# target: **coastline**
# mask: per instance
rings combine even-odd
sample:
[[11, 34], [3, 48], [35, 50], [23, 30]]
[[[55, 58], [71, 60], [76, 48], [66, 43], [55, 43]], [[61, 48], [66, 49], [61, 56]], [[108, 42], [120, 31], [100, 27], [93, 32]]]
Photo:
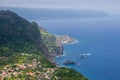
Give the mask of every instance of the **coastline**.
[[63, 54], [56, 56], [55, 55], [55, 59], [59, 58], [66, 55], [64, 51], [63, 50]]
[[59, 65], [56, 63], [56, 59], [62, 57], [60, 56], [65, 56], [66, 55], [64, 51], [64, 47], [65, 45], [69, 45], [74, 44], [78, 42], [78, 40], [71, 37], [67, 35], [63, 35], [61, 36], [55, 35], [56, 39], [56, 45], [57, 51], [54, 51], [56, 52], [50, 55], [51, 57], [50, 56], [50, 61], [57, 66]]
[[[70, 45], [78, 43], [78, 40], [76, 39], [73, 40], [75, 41], [65, 43], [61, 45], [64, 49], [64, 45]], [[64, 51], [65, 50], [62, 50], [63, 54], [56, 55], [54, 58], [54, 60], [61, 57], [66, 55]], [[54, 62], [57, 64], [56, 61]], [[73, 39], [73, 38], [72, 37], [72, 39]], [[58, 66], [59, 65], [57, 65], [57, 66]]]
[[78, 40], [76, 38], [74, 42], [63, 44], [65, 45], [69, 45], [78, 43]]

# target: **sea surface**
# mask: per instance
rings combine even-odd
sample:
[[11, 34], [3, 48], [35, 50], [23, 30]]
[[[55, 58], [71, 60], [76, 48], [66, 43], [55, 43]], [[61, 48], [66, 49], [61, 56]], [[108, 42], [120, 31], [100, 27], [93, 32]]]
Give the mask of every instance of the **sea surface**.
[[[110, 16], [108, 17], [90, 18], [86, 18], [64, 19], [58, 19], [40, 20], [35, 20], [43, 27], [44, 27], [50, 32], [57, 35], [68, 35], [78, 40], [78, 42], [77, 43], [64, 45], [64, 54], [60, 57], [56, 58], [56, 61], [59, 66], [65, 66], [65, 65], [62, 64], [67, 60], [75, 61], [78, 64], [74, 65], [67, 66], [66, 67], [74, 68], [75, 69], [84, 75], [91, 80], [120, 80], [120, 40], [120, 17], [114, 16]], [[90, 54], [85, 58], [81, 58], [80, 55], [83, 54]]]

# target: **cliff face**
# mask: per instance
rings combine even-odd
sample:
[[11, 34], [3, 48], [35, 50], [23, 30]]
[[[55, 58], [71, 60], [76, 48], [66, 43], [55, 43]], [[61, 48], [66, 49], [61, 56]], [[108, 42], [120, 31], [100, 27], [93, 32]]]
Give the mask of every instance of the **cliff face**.
[[49, 57], [48, 51], [46, 46], [43, 41], [41, 37], [41, 35], [39, 31], [37, 23], [33, 22], [31, 23], [26, 20], [23, 18], [19, 16], [15, 13], [8, 10], [6, 11], [0, 11], [0, 48], [2, 51], [0, 53], [2, 53], [0, 54], [9, 53], [10, 55], [11, 51], [20, 52], [25, 52], [27, 47], [28, 49], [28, 50], [33, 48], [33, 47], [45, 54], [46, 57]]
[[67, 35], [64, 35], [60, 36], [51, 34], [47, 32], [44, 28], [41, 27], [39, 28], [42, 35], [41, 35], [43, 40], [44, 40], [45, 45], [46, 44], [50, 54], [53, 58], [55, 57], [63, 54], [63, 48], [64, 44], [67, 44], [72, 43], [78, 41], [72, 38]]
[[44, 39], [44, 42], [46, 45], [49, 51], [50, 55], [52, 58], [53, 60], [56, 56], [64, 54], [63, 53], [63, 45], [60, 43], [58, 41], [56, 36], [47, 32], [44, 28], [41, 27], [39, 28], [42, 35], [41, 34], [43, 41]]

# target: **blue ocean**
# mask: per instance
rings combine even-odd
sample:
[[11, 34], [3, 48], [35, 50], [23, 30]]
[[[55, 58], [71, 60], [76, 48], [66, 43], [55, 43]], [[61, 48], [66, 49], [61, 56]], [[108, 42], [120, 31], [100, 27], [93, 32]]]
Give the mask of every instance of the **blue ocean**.
[[[120, 17], [116, 16], [108, 16], [110, 17], [106, 17], [88, 18], [77, 18], [65, 19], [67, 18], [60, 19], [56, 19], [40, 20], [36, 20], [41, 26], [46, 28], [48, 32], [58, 35], [68, 35], [78, 40], [78, 42], [73, 44], [68, 44], [64, 45], [64, 53], [61, 57], [57, 58], [56, 59], [57, 64], [60, 66], [66, 66], [64, 65], [63, 64], [66, 60], [70, 60], [75, 62], [79, 64], [74, 65], [70, 65], [65, 67], [73, 68], [78, 71], [84, 75], [90, 80], [120, 80], [120, 62], [119, 64], [120, 58]], [[88, 54], [90, 55], [85, 58], [80, 58], [81, 53], [82, 54]]]

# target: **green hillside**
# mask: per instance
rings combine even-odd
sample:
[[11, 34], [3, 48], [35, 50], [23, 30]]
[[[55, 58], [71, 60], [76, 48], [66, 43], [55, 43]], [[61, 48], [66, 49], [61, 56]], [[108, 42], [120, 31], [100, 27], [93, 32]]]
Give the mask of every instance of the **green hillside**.
[[[52, 47], [55, 46], [55, 37], [52, 35], [48, 33], [47, 34], [45, 33], [39, 32], [42, 30], [39, 30], [37, 23], [33, 22], [32, 23], [23, 18], [19, 16], [15, 13], [8, 10], [6, 11], [1, 10], [3, 11], [0, 11], [0, 79], [3, 80], [44, 80], [74, 80], [87, 80], [86, 78], [79, 73], [72, 69], [65, 68], [61, 68], [57, 67], [52, 63], [50, 61], [52, 58], [50, 54], [52, 54], [52, 52], [56, 52], [55, 48]], [[60, 48], [56, 49], [59, 50], [59, 49]]]

